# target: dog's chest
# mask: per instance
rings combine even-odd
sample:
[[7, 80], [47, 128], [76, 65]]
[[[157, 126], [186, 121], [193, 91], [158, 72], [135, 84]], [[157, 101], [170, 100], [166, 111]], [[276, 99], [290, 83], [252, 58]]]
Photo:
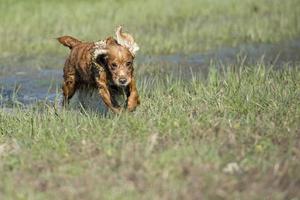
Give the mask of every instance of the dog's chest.
[[113, 104], [118, 105], [122, 107], [126, 106], [126, 102], [128, 94], [128, 88], [126, 87], [119, 87], [112, 85], [109, 87], [110, 93], [112, 97]]
[[[70, 103], [71, 108], [76, 108], [74, 109], [83, 108], [87, 110], [103, 114], [107, 113], [108, 109], [107, 107], [100, 96], [99, 93], [98, 89], [93, 87], [83, 87], [78, 89], [73, 97], [71, 98]], [[126, 106], [127, 95], [126, 97], [127, 88], [123, 88], [111, 87], [109, 89], [111, 94], [113, 103], [118, 105], [122, 107]]]

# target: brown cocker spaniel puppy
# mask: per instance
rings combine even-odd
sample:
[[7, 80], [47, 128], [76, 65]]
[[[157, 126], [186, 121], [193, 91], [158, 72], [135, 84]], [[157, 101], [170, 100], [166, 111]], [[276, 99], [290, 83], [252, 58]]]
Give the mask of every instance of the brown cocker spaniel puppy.
[[109, 36], [107, 39], [96, 42], [82, 42], [70, 36], [63, 36], [58, 38], [58, 41], [65, 46], [69, 47], [71, 51], [69, 56], [66, 60], [64, 67], [64, 82], [62, 87], [64, 99], [63, 100], [63, 105], [65, 106], [75, 93], [77, 89], [85, 89], [92, 88], [97, 89], [103, 101], [108, 108], [115, 113], [119, 113], [123, 108], [119, 105], [117, 99], [124, 94], [127, 98], [125, 107], [130, 111], [133, 111], [140, 103], [133, 71], [134, 73], [133, 63], [135, 55], [139, 48], [130, 34], [121, 32], [123, 27], [119, 26], [116, 32], [117, 40]]

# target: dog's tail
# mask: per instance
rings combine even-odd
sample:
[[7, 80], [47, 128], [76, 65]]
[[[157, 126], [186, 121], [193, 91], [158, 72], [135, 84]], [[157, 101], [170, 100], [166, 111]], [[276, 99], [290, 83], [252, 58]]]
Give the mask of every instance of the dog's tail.
[[61, 36], [63, 37], [58, 37], [57, 40], [62, 44], [65, 46], [70, 48], [71, 49], [75, 46], [81, 43], [82, 43], [82, 42], [70, 36]]

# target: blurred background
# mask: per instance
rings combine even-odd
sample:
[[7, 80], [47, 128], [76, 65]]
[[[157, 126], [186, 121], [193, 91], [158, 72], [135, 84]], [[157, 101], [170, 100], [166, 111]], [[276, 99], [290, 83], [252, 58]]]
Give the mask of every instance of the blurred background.
[[123, 25], [127, 31], [133, 34], [141, 47], [141, 54], [170, 54], [174, 53], [189, 54], [195, 52], [203, 52], [223, 46], [234, 46], [247, 43], [274, 43], [284, 40], [292, 39], [298, 36], [300, 31], [299, 18], [300, 7], [298, 0], [207, 0], [189, 0], [185, 1], [175, 0], [152, 1], [122, 0], [107, 1], [99, 0], [80, 1], [56, 0], [49, 1], [31, 0], [26, 1], [12, 0], [1, 0], [0, 7], [1, 18], [0, 37], [0, 47], [1, 57], [20, 55], [28, 56], [37, 55], [61, 55], [65, 50], [58, 45], [54, 38], [63, 35], [72, 35], [81, 39], [89, 41], [99, 40], [113, 34], [117, 25]]

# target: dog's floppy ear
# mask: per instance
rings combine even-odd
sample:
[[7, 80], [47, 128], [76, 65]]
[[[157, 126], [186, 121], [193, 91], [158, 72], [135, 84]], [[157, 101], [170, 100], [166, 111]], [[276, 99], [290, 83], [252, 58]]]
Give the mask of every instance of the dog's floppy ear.
[[105, 40], [100, 40], [102, 41], [95, 42], [94, 45], [94, 50], [93, 55], [96, 60], [98, 56], [102, 56], [107, 54], [108, 50], [107, 49], [107, 41]]
[[94, 43], [93, 55], [93, 59], [95, 62], [104, 66], [106, 65], [106, 59], [108, 51], [107, 48], [107, 40], [101, 40], [99, 41]]
[[129, 49], [129, 50], [134, 57], [136, 53], [139, 49], [139, 47], [135, 42], [133, 38], [130, 34], [126, 33], [123, 33], [122, 30], [122, 26], [119, 26], [117, 29], [116, 33], [117, 41], [119, 44]]

